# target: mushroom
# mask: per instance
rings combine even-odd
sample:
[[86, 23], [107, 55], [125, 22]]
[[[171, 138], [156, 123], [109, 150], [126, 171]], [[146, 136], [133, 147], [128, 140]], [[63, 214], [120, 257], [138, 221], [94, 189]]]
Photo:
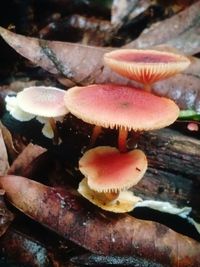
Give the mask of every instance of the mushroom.
[[116, 51], [109, 52], [104, 55], [104, 63], [112, 69], [119, 74], [126, 77], [137, 81], [144, 84], [144, 89], [150, 92], [152, 83], [156, 82], [160, 80], [168, 78], [182, 71], [188, 67], [191, 61], [186, 57], [182, 55], [169, 52], [165, 52], [153, 50], [148, 50], [126, 49], [114, 50]]
[[179, 114], [179, 108], [172, 100], [162, 97], [157, 96], [145, 91], [130, 87], [111, 84], [105, 84], [101, 85], [95, 84], [83, 87], [74, 87], [66, 91], [64, 98], [65, 103], [69, 111], [74, 115], [86, 122], [98, 126], [96, 127], [115, 128], [119, 128], [118, 145], [120, 152], [126, 152], [126, 141], [129, 130], [138, 131], [158, 129], [168, 126], [173, 123], [177, 118]]
[[65, 91], [55, 87], [35, 86], [33, 87], [25, 88], [24, 90], [18, 93], [15, 99], [12, 97], [8, 102], [8, 110], [11, 112], [12, 116], [19, 120], [23, 121], [36, 117], [36, 119], [44, 125], [42, 130], [43, 134], [47, 137], [52, 138], [56, 136], [56, 125], [55, 121], [60, 119], [69, 112], [68, 111], [64, 103], [64, 97]]
[[116, 212], [126, 212], [132, 210], [135, 204], [141, 199], [133, 195], [133, 193], [126, 190], [138, 183], [146, 171], [147, 167], [147, 160], [145, 155], [140, 149], [133, 150], [127, 153], [121, 153], [117, 148], [108, 146], [101, 146], [88, 150], [79, 161], [79, 168], [81, 172], [85, 177], [81, 183], [80, 183], [78, 191], [89, 200], [98, 206], [104, 209]]
[[101, 208], [102, 209], [116, 213], [123, 213], [132, 211], [137, 203], [142, 200], [141, 198], [134, 195], [133, 192], [126, 190], [128, 191], [121, 191], [116, 198], [113, 199], [109, 201], [108, 199], [108, 195], [104, 194], [105, 193], [100, 193], [89, 188], [86, 177], [79, 184], [78, 191], [82, 196], [95, 205]]

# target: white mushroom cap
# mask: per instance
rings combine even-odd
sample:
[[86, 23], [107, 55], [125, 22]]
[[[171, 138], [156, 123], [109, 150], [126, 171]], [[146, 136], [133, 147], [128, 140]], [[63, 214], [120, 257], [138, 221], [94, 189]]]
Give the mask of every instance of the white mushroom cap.
[[28, 113], [24, 111], [18, 106], [16, 96], [11, 96], [7, 95], [5, 99], [6, 105], [6, 110], [10, 112], [11, 116], [17, 120], [22, 121], [29, 121], [35, 117], [35, 115]]
[[49, 117], [56, 117], [63, 116], [68, 113], [68, 111], [64, 103], [64, 97], [65, 91], [54, 87], [37, 86], [33, 86], [33, 87], [26, 88], [22, 91], [17, 94], [17, 102], [19, 107], [24, 111], [38, 116]]

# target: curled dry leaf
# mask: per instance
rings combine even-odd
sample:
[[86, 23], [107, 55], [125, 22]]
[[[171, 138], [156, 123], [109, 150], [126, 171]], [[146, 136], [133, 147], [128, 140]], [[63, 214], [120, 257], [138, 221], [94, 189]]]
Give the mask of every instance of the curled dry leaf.
[[[40, 39], [27, 37], [13, 33], [0, 27], [0, 34], [6, 41], [11, 46], [19, 53], [41, 67], [54, 74], [59, 75], [59, 80], [67, 86], [71, 86], [72, 84], [83, 85], [91, 83], [113, 83], [127, 85], [127, 84], [141, 87], [141, 85], [120, 76], [112, 71], [107, 67], [104, 66], [102, 61], [104, 53], [110, 51], [110, 49], [87, 46], [55, 41], [45, 41]], [[192, 108], [196, 110], [200, 110], [200, 77], [199, 73], [200, 65], [200, 60], [192, 58], [191, 66], [182, 74], [180, 74], [166, 80], [156, 83], [154, 90], [158, 95], [162, 95], [173, 98], [181, 108]]]
[[11, 203], [27, 215], [61, 235], [95, 253], [107, 255], [132, 255], [151, 260], [170, 266], [189, 267], [195, 267], [200, 265], [200, 243], [197, 242], [185, 236], [179, 234], [160, 224], [150, 221], [144, 221], [136, 219], [128, 215], [116, 215], [114, 216], [109, 213], [95, 209], [86, 202], [78, 195], [70, 190], [57, 189], [49, 187], [23, 177], [10, 175], [1, 177], [0, 182], [1, 187], [6, 191], [7, 196]]
[[0, 174], [1, 176], [6, 174], [9, 168], [9, 165], [7, 152], [3, 137], [2, 132], [0, 129]]
[[0, 122], [0, 127], [3, 137], [8, 153], [9, 156], [11, 160], [14, 160], [17, 156], [19, 153], [17, 149], [16, 149], [14, 144], [12, 135], [8, 129]]
[[31, 142], [19, 155], [12, 164], [9, 170], [8, 169], [8, 174], [25, 174], [28, 170], [29, 166], [32, 162], [33, 160], [46, 151], [46, 149], [42, 147], [37, 145], [33, 145]]
[[196, 54], [196, 53], [200, 52], [200, 40], [199, 36], [200, 18], [200, 12], [199, 14], [200, 6], [200, 2], [198, 1], [186, 9], [170, 18], [160, 22], [153, 24], [150, 28], [145, 30], [137, 39], [130, 43], [125, 46], [128, 48], [148, 48], [160, 44], [166, 43], [178, 49], [184, 53], [188, 55]]

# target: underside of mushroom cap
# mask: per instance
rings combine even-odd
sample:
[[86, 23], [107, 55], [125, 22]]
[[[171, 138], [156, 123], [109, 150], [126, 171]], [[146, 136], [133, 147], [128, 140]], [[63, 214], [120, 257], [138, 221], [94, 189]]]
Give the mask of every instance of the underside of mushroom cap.
[[85, 153], [79, 161], [79, 169], [88, 180], [88, 186], [92, 189], [99, 192], [118, 192], [129, 188], [133, 186], [138, 183], [143, 176], [146, 171], [147, 167], [147, 160], [145, 155], [142, 151], [137, 149], [126, 153], [120, 153], [118, 149], [114, 147], [105, 146], [101, 146], [89, 150]]
[[123, 49], [115, 50], [116, 51], [109, 52], [104, 55], [104, 61], [106, 65], [107, 65], [114, 71], [121, 75], [145, 84], [151, 84], [157, 81], [168, 78], [182, 71], [188, 67], [191, 61], [186, 57], [182, 55], [169, 52], [164, 52], [152, 50]]
[[32, 87], [26, 88], [22, 91], [17, 94], [17, 102], [19, 107], [24, 111], [38, 116], [51, 117], [57, 117], [62, 116], [68, 113], [68, 111], [64, 103], [64, 97], [65, 91], [57, 88], [56, 87], [34, 86], [36, 87]]
[[87, 182], [87, 178], [84, 178], [80, 183], [79, 185], [78, 192], [92, 203], [97, 206], [105, 210], [117, 213], [123, 213], [132, 211], [137, 203], [142, 200], [142, 199], [136, 196], [130, 191], [124, 191], [120, 192], [117, 198], [113, 200], [108, 202], [109, 201], [104, 200], [104, 197], [102, 193], [99, 193], [89, 188]]
[[90, 86], [80, 87], [73, 87], [66, 92], [64, 99], [67, 107], [71, 113], [86, 122], [89, 123], [107, 128], [123, 128], [136, 131], [158, 129], [165, 127], [173, 123], [177, 118], [179, 114], [179, 108], [172, 100], [154, 95], [145, 91], [126, 86], [115, 85], [111, 84], [105, 84], [101, 85], [95, 84]]

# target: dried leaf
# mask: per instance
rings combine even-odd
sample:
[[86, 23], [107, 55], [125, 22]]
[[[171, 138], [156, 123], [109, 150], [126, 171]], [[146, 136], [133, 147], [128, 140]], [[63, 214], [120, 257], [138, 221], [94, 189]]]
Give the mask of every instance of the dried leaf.
[[7, 152], [3, 138], [1, 129], [0, 132], [0, 174], [1, 176], [6, 175], [7, 172], [9, 168], [9, 165]]
[[[50, 72], [61, 76], [62, 82], [68, 85], [77, 84], [82, 85], [90, 83], [108, 83], [127, 84], [142, 87], [142, 85], [119, 76], [113, 72], [107, 67], [103, 65], [103, 60], [102, 60], [104, 53], [109, 50], [105, 48], [92, 47], [76, 44], [72, 44], [63, 42], [51, 41], [46, 41], [35, 38], [31, 38], [16, 34], [6, 30], [0, 27], [0, 33], [5, 40], [19, 53], [30, 60], [39, 65]], [[191, 66], [182, 74], [177, 75], [169, 79], [159, 82], [154, 85], [153, 90], [156, 94], [166, 96], [174, 99], [181, 108], [186, 109], [192, 108], [197, 111], [200, 110], [200, 59], [192, 58]], [[165, 45], [164, 50], [168, 50]], [[163, 49], [159, 46], [159, 50]]]
[[57, 189], [49, 187], [23, 177], [10, 175], [12, 176], [5, 176], [0, 178], [0, 185], [6, 192], [6, 194], [11, 203], [27, 215], [49, 228], [61, 235], [95, 253], [107, 255], [124, 255], [135, 256], [155, 261], [169, 266], [190, 267], [200, 265], [200, 243], [197, 242], [185, 236], [179, 234], [160, 224], [154, 222], [138, 220], [128, 215], [115, 215], [95, 209], [78, 195], [70, 190]]
[[17, 156], [18, 155], [18, 151], [16, 149], [14, 145], [12, 136], [9, 130], [0, 122], [0, 129], [1, 129], [4, 141], [7, 148], [10, 159], [14, 160]]
[[178, 49], [184, 53], [188, 55], [196, 54], [196, 53], [200, 52], [200, 39], [199, 35], [200, 19], [200, 1], [198, 1], [181, 12], [166, 20], [153, 24], [150, 28], [145, 30], [137, 39], [130, 43], [124, 47], [131, 48], [148, 48], [160, 44], [166, 43]]
[[22, 174], [26, 173], [27, 169], [34, 159], [46, 151], [46, 149], [41, 147], [42, 146], [34, 145], [31, 142], [19, 155], [12, 164], [9, 170], [8, 169], [8, 174]]

